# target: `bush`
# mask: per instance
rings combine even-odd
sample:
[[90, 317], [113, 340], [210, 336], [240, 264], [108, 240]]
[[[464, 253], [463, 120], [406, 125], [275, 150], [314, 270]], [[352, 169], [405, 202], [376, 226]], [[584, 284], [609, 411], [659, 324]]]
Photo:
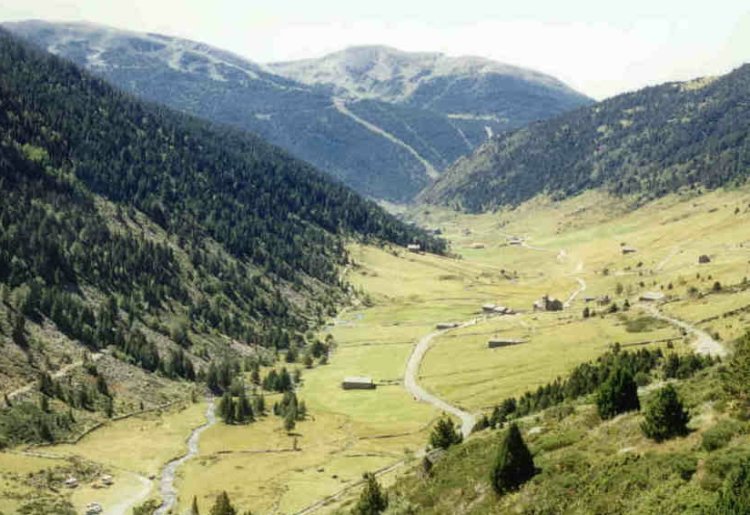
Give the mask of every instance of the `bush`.
[[492, 487], [499, 496], [517, 489], [533, 477], [536, 472], [532, 456], [522, 437], [517, 425], [513, 422], [510, 426], [501, 442], [491, 474]]
[[641, 426], [642, 430], [646, 436], [658, 442], [677, 436], [685, 436], [688, 432], [687, 424], [689, 420], [689, 415], [684, 409], [675, 389], [672, 385], [668, 385], [657, 392], [656, 396], [650, 401], [645, 410], [645, 419]]
[[743, 425], [738, 421], [731, 419], [727, 419], [721, 421], [703, 433], [701, 447], [708, 452], [713, 451], [725, 447], [734, 436], [743, 431]]
[[716, 515], [724, 515], [745, 514], [750, 513], [750, 460], [746, 459], [732, 475], [728, 478], [720, 492], [715, 511]]

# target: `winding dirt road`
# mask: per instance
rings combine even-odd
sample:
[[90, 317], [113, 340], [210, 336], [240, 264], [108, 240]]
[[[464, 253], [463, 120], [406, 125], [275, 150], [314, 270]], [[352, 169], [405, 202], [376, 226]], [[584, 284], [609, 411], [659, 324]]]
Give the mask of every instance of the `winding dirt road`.
[[185, 462], [198, 454], [198, 446], [201, 433], [216, 423], [215, 408], [214, 400], [210, 399], [206, 413], [206, 423], [194, 429], [191, 433], [187, 441], [188, 449], [186, 454], [167, 463], [162, 472], [159, 489], [162, 500], [161, 506], [156, 510], [155, 515], [166, 515], [176, 505], [177, 499], [177, 491], [174, 485], [177, 470]]
[[[452, 405], [427, 391], [418, 384], [417, 379], [418, 374], [421, 363], [432, 341], [435, 337], [448, 331], [449, 330], [437, 330], [421, 338], [415, 346], [409, 359], [406, 367], [404, 381], [405, 388], [414, 396], [416, 400], [429, 403], [441, 410], [451, 414], [459, 418], [462, 422], [461, 429], [464, 438], [468, 437], [472, 430], [476, 422], [476, 416]], [[476, 319], [458, 326], [465, 327], [476, 324]]]
[[660, 319], [682, 329], [688, 333], [695, 336], [696, 340], [693, 344], [696, 354], [715, 356], [723, 358], [727, 355], [726, 349], [718, 342], [706, 332], [689, 323], [679, 319], [666, 315], [659, 311], [657, 307], [653, 305], [643, 305], [642, 303], [641, 308], [655, 318]]

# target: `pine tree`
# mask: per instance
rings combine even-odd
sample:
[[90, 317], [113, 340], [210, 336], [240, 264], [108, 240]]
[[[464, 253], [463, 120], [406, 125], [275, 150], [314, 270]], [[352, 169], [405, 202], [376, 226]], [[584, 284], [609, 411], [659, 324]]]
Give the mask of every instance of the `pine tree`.
[[388, 499], [386, 495], [382, 490], [374, 474], [368, 472], [364, 474], [364, 487], [357, 503], [352, 511], [353, 515], [377, 515], [385, 511], [388, 506]]
[[260, 416], [264, 415], [266, 410], [266, 406], [265, 399], [264, 395], [262, 393], [256, 397], [255, 398], [255, 412]]
[[225, 424], [230, 424], [234, 423], [235, 419], [235, 412], [233, 399], [231, 393], [227, 391], [223, 395], [219, 403], [218, 412]]
[[190, 515], [200, 515], [198, 504], [196, 495], [195, 497], [194, 495], [192, 502]]
[[631, 373], [620, 365], [611, 375], [599, 389], [596, 400], [598, 412], [602, 419], [609, 419], [621, 413], [640, 409], [640, 404], [637, 391], [637, 385]]
[[25, 326], [26, 321], [24, 316], [18, 313], [14, 318], [13, 322], [12, 333], [12, 338], [15, 344], [24, 349], [28, 348], [28, 342], [26, 337], [26, 333]]
[[297, 417], [297, 413], [296, 408], [291, 408], [286, 410], [286, 413], [284, 417], [284, 428], [287, 432], [291, 432], [296, 426]]
[[736, 399], [740, 406], [746, 410], [750, 409], [750, 331], [736, 341], [735, 349], [734, 353], [723, 374], [722, 379], [724, 389], [729, 394], [731, 398]]
[[750, 513], [750, 459], [745, 459], [739, 466], [737, 470], [727, 478], [717, 500], [715, 512], [716, 515], [726, 515], [745, 514]]
[[452, 446], [462, 442], [462, 436], [452, 419], [446, 416], [441, 416], [432, 431], [430, 438], [430, 443], [432, 447], [437, 448], [447, 449]]
[[217, 496], [216, 500], [209, 513], [209, 515], [238, 515], [236, 510], [231, 503], [228, 494], [224, 491]]
[[641, 427], [646, 436], [659, 442], [677, 436], [685, 436], [688, 432], [687, 424], [689, 420], [689, 414], [685, 411], [676, 391], [672, 385], [668, 385], [656, 393], [656, 395], [648, 404], [645, 411], [645, 419]]
[[491, 474], [492, 487], [499, 496], [517, 489], [535, 475], [536, 471], [532, 456], [522, 437], [517, 425], [513, 423], [506, 432], [501, 442]]

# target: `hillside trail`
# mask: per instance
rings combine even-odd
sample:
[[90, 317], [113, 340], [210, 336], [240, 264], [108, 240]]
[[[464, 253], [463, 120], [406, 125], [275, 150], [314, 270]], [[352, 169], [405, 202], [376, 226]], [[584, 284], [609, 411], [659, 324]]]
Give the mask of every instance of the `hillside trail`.
[[408, 152], [425, 168], [425, 172], [430, 179], [436, 179], [441, 175], [429, 161], [428, 161], [412, 147], [394, 135], [371, 123], [355, 114], [348, 109], [344, 100], [339, 98], [333, 98], [334, 107], [342, 114], [350, 118], [370, 131], [389, 140], [393, 143], [403, 148]]
[[165, 515], [170, 512], [176, 504], [178, 495], [177, 491], [174, 485], [176, 473], [180, 466], [190, 459], [197, 455], [199, 446], [200, 434], [216, 423], [215, 408], [214, 400], [210, 398], [206, 412], [206, 422], [197, 428], [193, 429], [187, 441], [188, 449], [186, 453], [180, 457], [172, 460], [166, 464], [162, 472], [159, 489], [162, 500], [161, 506], [156, 510], [155, 515]]
[[[413, 395], [416, 400], [431, 404], [442, 411], [452, 414], [461, 420], [461, 431], [464, 438], [469, 436], [476, 422], [476, 416], [459, 408], [432, 394], [419, 385], [417, 379], [421, 363], [434, 338], [451, 330], [450, 328], [445, 330], [438, 330], [430, 333], [420, 339], [415, 346], [408, 360], [405, 372], [404, 381], [405, 388]], [[467, 327], [476, 324], [476, 319], [461, 324], [457, 328]]]
[[693, 346], [697, 354], [724, 358], [727, 354], [727, 350], [709, 334], [686, 321], [672, 317], [663, 313], [654, 305], [650, 305], [640, 304], [639, 307], [654, 317], [675, 326], [696, 337]]
[[115, 504], [104, 508], [103, 515], [129, 515], [135, 507], [136, 507], [147, 500], [152, 490], [152, 481], [145, 477], [139, 474], [131, 472], [127, 472], [136, 478], [140, 484], [138, 492]]

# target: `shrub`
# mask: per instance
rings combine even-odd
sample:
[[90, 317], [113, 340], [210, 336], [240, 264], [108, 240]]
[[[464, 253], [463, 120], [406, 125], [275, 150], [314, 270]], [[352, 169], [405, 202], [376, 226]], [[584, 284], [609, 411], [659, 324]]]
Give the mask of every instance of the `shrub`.
[[750, 460], [746, 459], [732, 475], [728, 478], [719, 494], [715, 512], [718, 515], [724, 515], [745, 514], [750, 513]]
[[727, 419], [719, 422], [715, 425], [704, 432], [702, 436], [702, 441], [701, 445], [703, 449], [710, 452], [725, 447], [734, 436], [742, 431], [743, 427], [741, 423], [732, 419]]
[[656, 395], [648, 404], [645, 411], [645, 419], [641, 426], [642, 430], [646, 436], [658, 442], [677, 436], [683, 436], [688, 433], [687, 424], [689, 420], [689, 415], [684, 409], [675, 389], [672, 385], [669, 385], [659, 390]]

